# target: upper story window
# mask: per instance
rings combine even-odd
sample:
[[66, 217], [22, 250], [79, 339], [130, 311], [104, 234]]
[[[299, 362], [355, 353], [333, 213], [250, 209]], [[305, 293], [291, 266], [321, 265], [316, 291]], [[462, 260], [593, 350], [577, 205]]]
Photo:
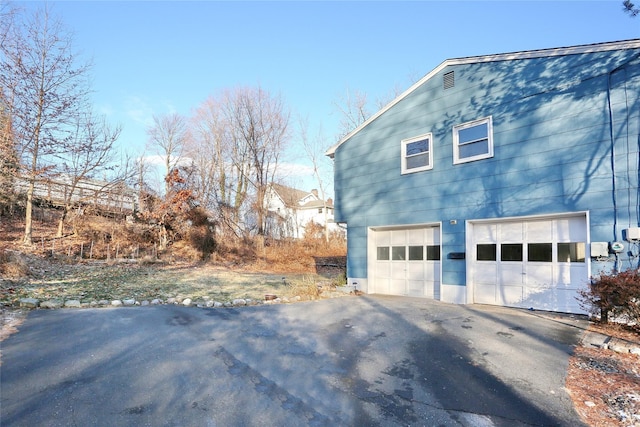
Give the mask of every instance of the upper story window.
[[458, 164], [488, 158], [493, 157], [492, 117], [489, 117], [458, 125], [453, 128], [453, 150], [454, 164]]
[[432, 169], [433, 165], [432, 140], [432, 134], [429, 133], [412, 138], [406, 139], [401, 141], [401, 154], [402, 160], [401, 173], [405, 174]]

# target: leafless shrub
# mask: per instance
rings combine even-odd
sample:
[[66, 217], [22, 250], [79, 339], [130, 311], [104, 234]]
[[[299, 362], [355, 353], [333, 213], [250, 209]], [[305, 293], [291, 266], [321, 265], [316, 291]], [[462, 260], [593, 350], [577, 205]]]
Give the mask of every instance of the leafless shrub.
[[3, 250], [0, 249], [0, 276], [8, 278], [18, 278], [27, 276], [30, 272], [27, 260], [23, 257], [19, 256], [19, 254], [13, 251]]
[[599, 316], [601, 323], [607, 323], [609, 319], [616, 318], [624, 319], [629, 323], [638, 325], [640, 322], [640, 272], [636, 270], [628, 270], [617, 273], [609, 274], [603, 274], [593, 278], [588, 289], [580, 291], [578, 299], [581, 307], [594, 315]]

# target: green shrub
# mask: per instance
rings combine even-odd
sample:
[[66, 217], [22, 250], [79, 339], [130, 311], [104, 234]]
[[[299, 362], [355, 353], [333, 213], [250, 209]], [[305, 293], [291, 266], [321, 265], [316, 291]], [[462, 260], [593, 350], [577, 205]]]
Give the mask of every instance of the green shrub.
[[600, 323], [608, 323], [609, 318], [621, 318], [632, 324], [636, 325], [640, 324], [640, 272], [636, 270], [629, 270], [611, 274], [601, 274], [600, 276], [592, 278], [589, 288], [585, 290], [579, 291], [580, 296], [578, 298], [581, 307], [592, 314], [600, 317]]

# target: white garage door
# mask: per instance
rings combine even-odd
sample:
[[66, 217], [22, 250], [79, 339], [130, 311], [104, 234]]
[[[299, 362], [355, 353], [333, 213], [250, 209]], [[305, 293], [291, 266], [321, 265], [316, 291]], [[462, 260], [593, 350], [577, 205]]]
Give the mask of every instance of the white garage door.
[[372, 280], [372, 289], [373, 293], [433, 298], [438, 300], [440, 296], [440, 227], [420, 227], [418, 228], [409, 228], [374, 231], [372, 235], [374, 243], [371, 247], [369, 276]]
[[587, 252], [587, 223], [585, 214], [573, 217], [486, 223], [472, 223], [471, 230], [472, 244], [468, 251], [471, 283], [474, 302], [564, 312], [581, 312], [576, 298], [578, 289], [584, 288], [588, 280]]

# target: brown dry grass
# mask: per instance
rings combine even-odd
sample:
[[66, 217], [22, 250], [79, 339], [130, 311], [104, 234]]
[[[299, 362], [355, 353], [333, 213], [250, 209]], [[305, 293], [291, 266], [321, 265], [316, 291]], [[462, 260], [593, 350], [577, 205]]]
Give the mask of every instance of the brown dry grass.
[[215, 245], [215, 251], [211, 254], [204, 254], [190, 236], [172, 243], [168, 250], [161, 252], [154, 243], [157, 231], [152, 225], [136, 222], [128, 222], [123, 219], [112, 219], [93, 215], [71, 216], [63, 238], [56, 238], [57, 220], [60, 213], [53, 209], [45, 209], [37, 207], [34, 214], [33, 231], [33, 245], [29, 247], [22, 246], [23, 228], [24, 224], [22, 216], [17, 215], [13, 217], [0, 216], [0, 249], [9, 249], [46, 257], [66, 258], [70, 260], [85, 259], [102, 260], [125, 259], [150, 260], [158, 258], [167, 261], [200, 262], [204, 259], [214, 264], [235, 267], [277, 272], [315, 272], [315, 257], [346, 256], [346, 243], [343, 237], [334, 235], [328, 243], [321, 237], [312, 235], [302, 240], [286, 241], [279, 241], [257, 237], [241, 239], [234, 236], [218, 236]]
[[29, 274], [29, 267], [27, 262], [21, 257], [17, 256], [17, 253], [0, 248], [0, 277], [11, 278], [18, 278], [26, 276]]
[[[329, 243], [320, 238], [311, 238], [301, 241], [277, 241], [260, 238], [242, 239], [220, 237], [216, 250], [207, 262], [201, 262], [202, 253], [190, 245], [189, 239], [176, 242], [164, 253], [153, 251], [153, 230], [147, 225], [89, 215], [73, 218], [70, 226], [77, 232], [60, 239], [54, 238], [57, 211], [38, 209], [35, 217], [33, 233], [35, 244], [28, 247], [22, 246], [23, 223], [21, 217], [0, 217], [0, 304], [17, 305], [20, 298], [31, 297], [39, 299], [77, 299], [84, 301], [134, 298], [138, 300], [184, 296], [191, 298], [208, 298], [221, 300], [237, 298], [262, 299], [267, 292], [290, 296], [294, 285], [301, 297], [316, 297], [317, 283], [342, 284], [346, 283], [344, 262], [346, 247], [344, 239], [332, 239]], [[326, 268], [315, 261], [334, 256], [333, 267]]]

